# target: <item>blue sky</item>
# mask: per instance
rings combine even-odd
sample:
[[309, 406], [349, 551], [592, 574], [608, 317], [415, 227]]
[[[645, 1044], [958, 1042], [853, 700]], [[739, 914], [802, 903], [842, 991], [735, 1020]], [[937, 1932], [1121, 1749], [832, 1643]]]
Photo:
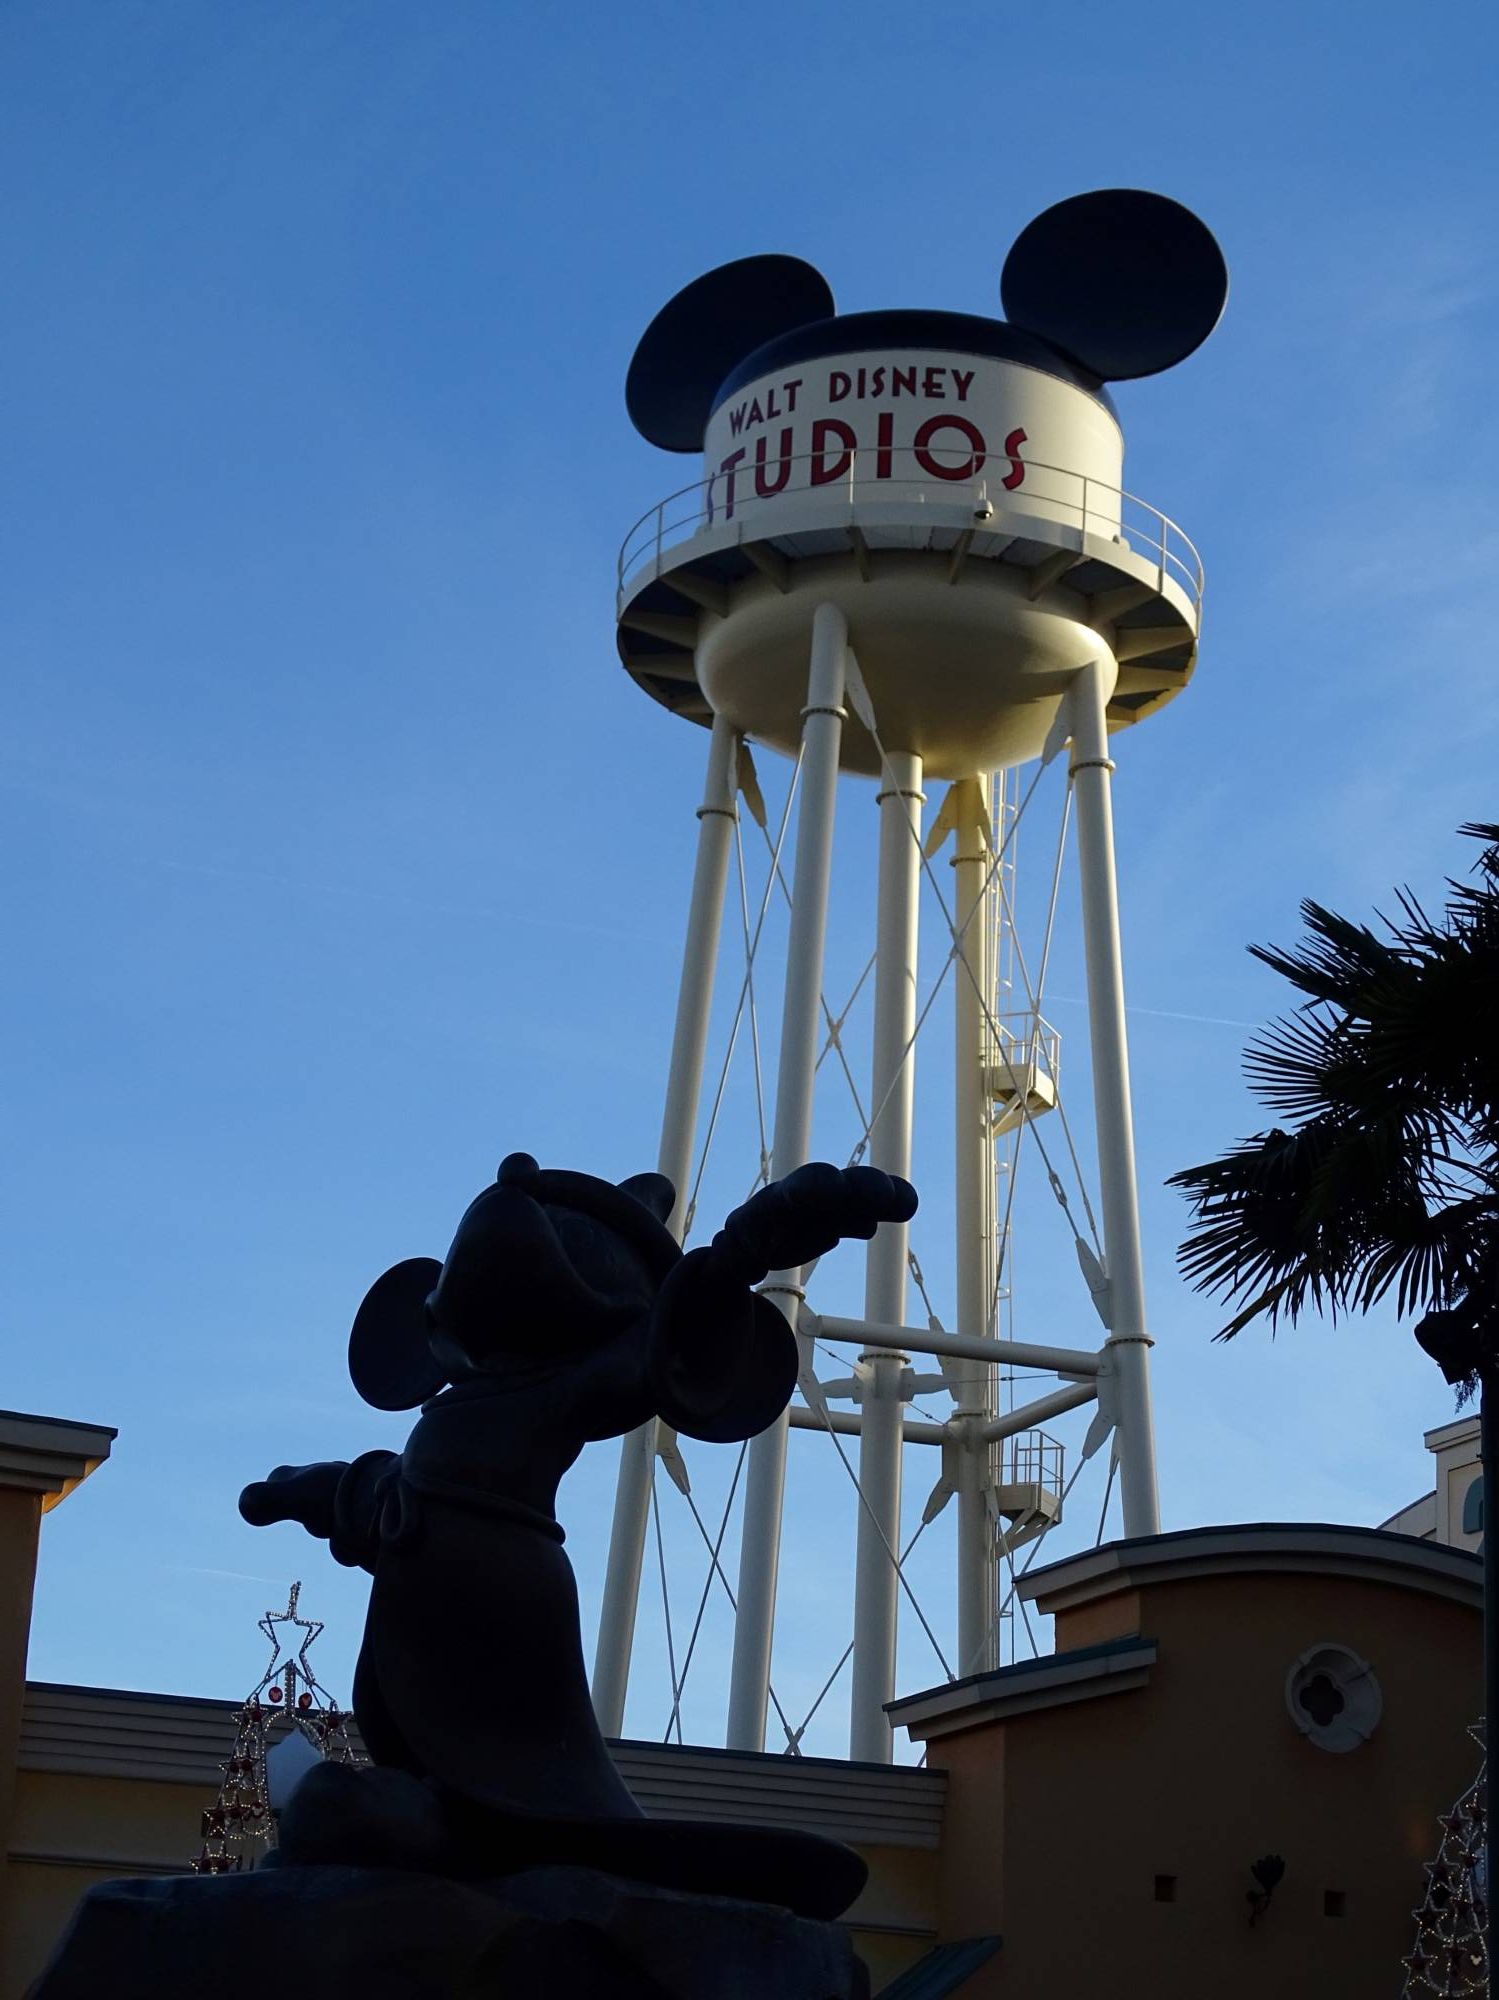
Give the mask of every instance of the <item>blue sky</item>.
[[[235, 1695], [261, 1671], [257, 1615], [300, 1575], [331, 1686], [348, 1689], [363, 1587], [292, 1529], [244, 1529], [234, 1495], [272, 1462], [347, 1455], [400, 1434], [357, 1402], [341, 1369], [346, 1324], [367, 1282], [399, 1255], [441, 1251], [463, 1204], [512, 1148], [618, 1175], [653, 1163], [704, 739], [644, 701], [613, 660], [613, 560], [629, 523], [691, 472], [634, 436], [620, 394], [634, 339], [670, 291], [716, 261], [767, 249], [811, 257], [849, 310], [907, 303], [992, 312], [1004, 249], [1042, 206], [1092, 185], [1155, 186], [1199, 210], [1226, 246], [1234, 289], [1220, 332], [1179, 371], [1120, 391], [1129, 484], [1186, 526], [1209, 572], [1202, 664], [1187, 697], [1120, 743], [1117, 803], [1164, 1505], [1169, 1524], [1270, 1517], [1378, 1520], [1422, 1488], [1421, 1430], [1450, 1415], [1449, 1396], [1392, 1316], [1212, 1346], [1213, 1314], [1174, 1275], [1184, 1211], [1161, 1182], [1251, 1126], [1238, 1050], [1281, 996], [1244, 943], [1291, 937], [1304, 893], [1356, 912], [1467, 864], [1455, 825], [1495, 814], [1491, 604], [1499, 541], [1491, 330], [1496, 277], [1490, 9], [1299, 6], [1074, 5], [1062, 16], [813, 5], [306, 6], [13, 0], [0, 18], [0, 404], [1, 867], [6, 913], [3, 1404], [118, 1425], [115, 1459], [46, 1523], [30, 1670], [40, 1678]], [[828, 1459], [797, 1461], [777, 1673], [793, 1702], [830, 1668], [846, 1638], [847, 1480]], [[591, 1619], [613, 1484], [613, 1448], [588, 1453], [564, 1489], [564, 1515]], [[1036, 1210], [1030, 1327], [1063, 1327], [1063, 1252]], [[832, 965], [860, 962], [868, 870], [850, 831]], [[666, 1712], [658, 1619], [645, 1618], [633, 1730], [659, 1736]], [[717, 1734], [726, 1629], [706, 1631], [688, 1733]], [[1051, 1011], [1081, 1061], [1077, 941], [1063, 928]], [[727, 1475], [703, 1447], [691, 1459], [707, 1514]], [[672, 1515], [687, 1623], [701, 1568]], [[917, 1636], [901, 1657], [907, 1687], [938, 1677]], [[751, 1126], [742, 1078], [730, 1114], [741, 1148]]]

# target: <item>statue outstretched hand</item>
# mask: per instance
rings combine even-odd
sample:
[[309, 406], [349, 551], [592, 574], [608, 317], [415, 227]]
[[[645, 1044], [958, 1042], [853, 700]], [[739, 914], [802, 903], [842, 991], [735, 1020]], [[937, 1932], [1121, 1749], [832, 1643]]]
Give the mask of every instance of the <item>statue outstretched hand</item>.
[[265, 1480], [246, 1485], [239, 1498], [239, 1514], [253, 1527], [285, 1521], [297, 1522], [313, 1536], [327, 1540], [335, 1560], [346, 1565], [372, 1569], [381, 1544], [399, 1538], [409, 1521], [395, 1476], [399, 1466], [398, 1455], [379, 1448], [362, 1454], [353, 1461], [276, 1467]]
[[304, 1466], [278, 1466], [265, 1480], [253, 1482], [242, 1490], [239, 1502], [240, 1515], [252, 1526], [263, 1526], [282, 1521], [296, 1521], [314, 1535], [326, 1539], [333, 1534], [335, 1500], [340, 1480], [349, 1468], [346, 1462], [326, 1462]]
[[710, 1255], [719, 1277], [753, 1286], [773, 1271], [798, 1269], [830, 1251], [845, 1237], [871, 1239], [882, 1221], [905, 1222], [917, 1211], [917, 1193], [907, 1181], [871, 1167], [840, 1168], [813, 1162], [762, 1189], [730, 1214], [711, 1246]]
[[784, 1311], [753, 1289], [773, 1271], [799, 1270], [849, 1237], [872, 1239], [881, 1222], [905, 1222], [916, 1212], [917, 1196], [909, 1182], [876, 1169], [813, 1163], [773, 1182], [732, 1213], [709, 1246], [689, 1251], [663, 1284], [653, 1319], [653, 1373], [657, 1412], [679, 1432], [713, 1442], [751, 1437], [778, 1418], [795, 1388], [799, 1366], [798, 1347]]

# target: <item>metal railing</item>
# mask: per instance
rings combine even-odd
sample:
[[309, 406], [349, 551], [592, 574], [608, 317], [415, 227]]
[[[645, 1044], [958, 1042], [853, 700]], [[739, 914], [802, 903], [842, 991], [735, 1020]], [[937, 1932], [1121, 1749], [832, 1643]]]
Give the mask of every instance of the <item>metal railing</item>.
[[[835, 454], [807, 452], [719, 471], [670, 494], [633, 524], [621, 547], [617, 569], [617, 607], [621, 610], [645, 570], [660, 575], [664, 557], [707, 527], [740, 522], [748, 540], [797, 529], [795, 517], [777, 530], [767, 510], [814, 495], [866, 518], [871, 507], [887, 501], [894, 513], [907, 517], [921, 507], [938, 504], [971, 514], [973, 527], [1002, 534], [1007, 512], [1062, 523], [1084, 536], [1094, 532], [1155, 564], [1161, 586], [1169, 576], [1185, 592], [1195, 612], [1200, 609], [1204, 578], [1200, 555], [1188, 536], [1170, 518], [1126, 490], [1070, 469], [1025, 459], [1020, 483], [1010, 485], [1012, 459], [1002, 452], [983, 457], [964, 447], [922, 447], [921, 460], [952, 465], [947, 472], [894, 477], [891, 461], [916, 457], [916, 447], [854, 446]], [[779, 481], [771, 493], [756, 488], [770, 473]], [[796, 467], [807, 467], [807, 479], [792, 483]], [[826, 526], [827, 514], [819, 507], [816, 526]], [[829, 456], [836, 457], [835, 475], [828, 474]]]
[[1057, 1082], [1059, 1066], [1060, 1033], [1047, 1019], [1032, 1009], [993, 1015], [986, 1024], [985, 1047], [986, 1062], [1000, 1061], [1017, 1068], [1029, 1067]]
[[1000, 1449], [999, 1479], [1005, 1485], [1037, 1485], [1058, 1494], [1062, 1493], [1065, 1459], [1064, 1448], [1060, 1442], [1044, 1431], [1035, 1430], [1017, 1434], [1004, 1441]]

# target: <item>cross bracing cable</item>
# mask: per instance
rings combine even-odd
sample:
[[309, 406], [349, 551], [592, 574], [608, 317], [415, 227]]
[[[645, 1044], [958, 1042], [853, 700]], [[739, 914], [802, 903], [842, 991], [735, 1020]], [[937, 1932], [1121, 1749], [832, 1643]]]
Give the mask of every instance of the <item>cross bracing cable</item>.
[[[684, 1497], [699, 1533], [710, 1553], [710, 1574], [716, 1576], [722, 1587], [732, 1610], [737, 1614], [737, 1599], [724, 1571], [719, 1556], [719, 1549], [709, 1536], [704, 1522], [692, 1496], [689, 1492]], [[773, 1685], [767, 1682], [767, 1693], [787, 1739], [788, 1754], [795, 1755], [801, 1754], [794, 1734]], [[720, 1544], [724, 1532], [720, 1530]]]
[[[819, 1003], [827, 1036], [815, 1064], [818, 1069], [829, 1050], [837, 1055], [859, 1119], [864, 1122], [865, 1117], [861, 1095], [842, 1046], [841, 1031], [848, 1013], [874, 962], [872, 956], [841, 1015], [835, 1017], [824, 993], [819, 992]], [[770, 863], [772, 875], [788, 908], [792, 905], [792, 894], [781, 867], [778, 853], [772, 853]], [[769, 847], [768, 833], [762, 827], [762, 835]]]
[[[685, 1653], [680, 1677], [675, 1686], [673, 1706], [663, 1741], [669, 1741], [673, 1724], [677, 1728], [679, 1742], [681, 1737], [680, 1709], [681, 1702], [712, 1587], [714, 1576], [748, 1449], [747, 1441], [741, 1445], [717, 1535], [709, 1544], [710, 1561]], [[707, 1541], [706, 1530], [690, 1493], [684, 1495], [697, 1518], [700, 1531]]]
[[1080, 1459], [1064, 1486], [1057, 1518], [1044, 1526], [1032, 1546], [1031, 1553], [1013, 1576], [1011, 1588], [1004, 1596], [988, 1626], [964, 1666], [965, 1675], [976, 1672], [991, 1640], [997, 1639], [1000, 1625], [1015, 1594], [1019, 1581], [1027, 1574], [1049, 1535], [1064, 1515], [1066, 1501], [1088, 1460]]
[[734, 832], [748, 1002], [761, 1173], [768, 1180], [770, 1163], [770, 1145], [767, 1131], [758, 1014], [753, 979], [754, 950], [751, 939], [746, 869], [740, 817], [735, 813]]
[[[916, 842], [922, 868], [952, 939], [943, 969], [911, 1033], [883, 1097], [863, 1126], [862, 1134], [849, 1163], [854, 1165], [861, 1157], [872, 1130], [898, 1084], [908, 1058], [950, 966], [958, 960], [976, 993], [988, 1033], [999, 1042], [999, 1030], [988, 995], [963, 949], [964, 940], [983, 899], [990, 893], [1047, 766], [1043, 761], [1037, 769], [1015, 809], [1013, 818], [994, 847], [993, 857], [961, 926], [955, 921], [916, 826], [910, 825], [911, 838]], [[1037, 1133], [1037, 1145], [1048, 1171], [1049, 1183], [1076, 1236], [1082, 1236], [1070, 1211], [1064, 1185], [1052, 1166], [1043, 1141]], [[1096, 1251], [1100, 1248], [1097, 1228], [1064, 1113], [1063, 1121], [1081, 1197]], [[894, 783], [894, 775], [871, 711], [861, 717], [880, 757], [885, 777]], [[1033, 1012], [1038, 1011], [1026, 981]]]
[[[1029, 1015], [1034, 1023], [1041, 1022], [1042, 981], [1032, 987], [1011, 904], [1001, 876], [998, 882], [998, 893], [1008, 921], [1014, 959], [1026, 997]], [[1065, 1101], [1058, 1089], [1055, 1103], [1095, 1250], [1101, 1252], [1101, 1240], [1066, 1112]], [[1055, 913], [1063, 852], [1059, 844], [1051, 895], [1051, 905], [1042, 963], [1050, 956], [1050, 925]], [[1070, 778], [1064, 799], [1071, 800], [1071, 783]], [[1065, 833], [1066, 813], [1064, 805], [1063, 826]]]
[[1116, 1455], [1112, 1447], [1109, 1454], [1109, 1466], [1095, 1547], [1102, 1545], [1117, 1466]]
[[1038, 1649], [1034, 1633], [1024, 1599], [1018, 1596], [1018, 1583], [1012, 1550], [1007, 1547], [1004, 1552], [1011, 1579], [1011, 1596], [1017, 1598], [1031, 1650], [1031, 1657], [1038, 1657]]
[[842, 1009], [835, 1017], [827, 1039], [819, 1052], [815, 1066], [819, 1070], [834, 1045], [832, 1037], [834, 1029], [840, 1035], [857, 1000], [876, 963], [877, 953], [871, 953]]
[[[753, 962], [758, 950], [774, 887], [769, 881], [762, 899], [749, 949], [745, 979], [742, 983], [691, 1191], [685, 1210], [684, 1242], [689, 1235], [713, 1139], [722, 1107], [740, 1025], [745, 1010]], [[787, 837], [793, 803], [801, 769], [802, 755], [798, 750], [776, 839], [777, 854]]]
[[[854, 1650], [854, 1641], [850, 1639], [838, 1661], [826, 1680], [796, 1732], [798, 1742], [814, 1718], [825, 1698], [837, 1681]], [[918, 1527], [901, 1555], [900, 1562], [905, 1563], [929, 1523], [923, 1521]]]
[[903, 1558], [897, 1555], [863, 1491], [861, 1483], [827, 1417], [826, 1411], [820, 1411], [819, 1415], [858, 1497], [861, 1509], [867, 1514], [894, 1569], [897, 1578], [947, 1678], [951, 1681], [955, 1676], [903, 1570]]
[[[651, 1502], [662, 1597], [669, 1672], [675, 1700], [673, 1714], [679, 1714], [681, 1685], [677, 1675], [670, 1602], [667, 1580], [664, 1545], [661, 1528], [655, 1462], [653, 1457], [651, 1473]], [[678, 1740], [681, 1740], [680, 1720], [678, 1720]], [[665, 1741], [670, 1741], [670, 1724]]]

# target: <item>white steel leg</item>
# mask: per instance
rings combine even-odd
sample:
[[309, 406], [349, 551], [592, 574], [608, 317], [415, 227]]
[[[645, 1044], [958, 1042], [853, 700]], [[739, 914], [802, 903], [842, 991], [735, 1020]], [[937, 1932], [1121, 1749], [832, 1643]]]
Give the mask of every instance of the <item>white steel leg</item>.
[[[808, 1161], [811, 1140], [814, 1078], [820, 1039], [822, 971], [830, 886], [834, 816], [842, 730], [847, 641], [847, 624], [837, 607], [824, 603], [814, 614], [808, 700], [803, 716], [800, 793], [772, 1152], [772, 1172], [779, 1179]], [[747, 1467], [727, 1733], [729, 1748], [758, 1751], [764, 1748], [789, 1423], [784, 1413], [778, 1422], [751, 1442]], [[795, 1327], [801, 1273], [776, 1273], [766, 1288]]]
[[1108, 754], [1106, 704], [1117, 677], [1117, 664], [1107, 655], [1082, 668], [1069, 693], [1072, 746], [1070, 766], [1076, 800], [1078, 853], [1083, 912], [1096, 1127], [1111, 1324], [1106, 1348], [1114, 1370], [1118, 1429], [1116, 1441], [1125, 1536], [1134, 1537], [1160, 1532], [1148, 1359], [1151, 1342], [1146, 1326], [1111, 801], [1112, 762]]
[[[952, 972], [955, 983], [955, 1181], [957, 1314], [959, 1334], [971, 1338], [992, 1337], [995, 1269], [992, 1113], [986, 1068], [990, 1055], [987, 1010], [992, 1003], [988, 900], [983, 890], [990, 863], [988, 840], [989, 801], [987, 780], [976, 777], [959, 783], [956, 800], [955, 915], [961, 934], [960, 954]], [[986, 1478], [992, 1448], [981, 1439], [982, 1424], [992, 1415], [992, 1367], [982, 1361], [960, 1362], [959, 1433], [965, 1440], [959, 1461], [957, 1586], [959, 1675], [983, 1671], [993, 1666], [996, 1573]]]
[[[684, 1233], [697, 1119], [726, 888], [737, 811], [735, 770], [740, 736], [724, 717], [717, 717], [712, 727], [703, 804], [699, 809], [699, 835], [657, 1169], [671, 1179], [678, 1195], [670, 1225], [680, 1241]], [[658, 1422], [654, 1418], [623, 1438], [594, 1667], [593, 1704], [604, 1735], [618, 1737], [622, 1730], [650, 1502]]]
[[[859, 1462], [860, 1502], [857, 1532], [850, 1752], [852, 1759], [890, 1762], [893, 1734], [883, 1707], [895, 1694], [899, 1585], [891, 1553], [900, 1550], [903, 1429], [907, 1356], [897, 1349], [869, 1348], [860, 1356], [863, 1379]], [[918, 755], [889, 754], [879, 795], [880, 827], [870, 1164], [908, 1179], [911, 1169], [917, 967], [922, 760]], [[869, 1245], [866, 1269], [866, 1317], [877, 1323], [900, 1326], [905, 1316], [908, 1226], [886, 1222]]]

